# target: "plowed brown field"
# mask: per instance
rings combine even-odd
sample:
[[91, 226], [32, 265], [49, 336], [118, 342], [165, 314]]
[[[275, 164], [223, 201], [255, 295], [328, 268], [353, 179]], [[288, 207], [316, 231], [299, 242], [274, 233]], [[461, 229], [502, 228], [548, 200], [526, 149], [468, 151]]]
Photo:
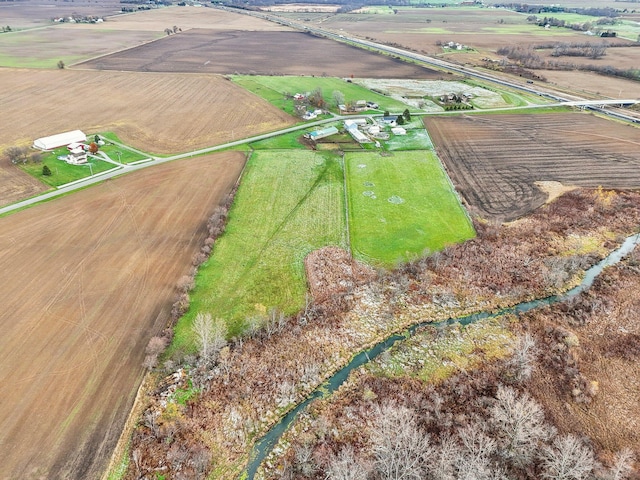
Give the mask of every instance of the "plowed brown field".
[[340, 43], [299, 32], [242, 31], [230, 30], [225, 32], [206, 29], [193, 29], [148, 44], [81, 63], [78, 67], [112, 70], [163, 72], [201, 72], [225, 74], [326, 75], [340, 77], [389, 78], [441, 78], [440, 73], [389, 57], [372, 53]]
[[439, 156], [443, 160], [456, 187], [468, 204], [484, 217], [499, 220], [511, 220], [526, 214], [544, 203], [546, 195], [533, 184], [537, 181], [557, 181], [567, 185], [614, 188], [640, 188], [640, 129], [624, 125], [588, 114], [564, 113], [532, 115], [470, 115], [450, 117], [426, 117], [425, 123]]
[[186, 272], [191, 258], [204, 238], [206, 218], [235, 182], [244, 164], [244, 153], [231, 152], [169, 163], [137, 172], [0, 219], [0, 305], [0, 383], [2, 387], [0, 417], [0, 478], [98, 479], [121, 432], [142, 375], [146, 342], [165, 326], [178, 278]]
[[[0, 154], [8, 147], [14, 145], [31, 145], [35, 138], [80, 128], [88, 134], [112, 130], [125, 142], [144, 151], [163, 154], [184, 152], [286, 127], [294, 123], [295, 119], [229, 81], [214, 75], [132, 73], [59, 70], [55, 71], [36, 70], [0, 69], [0, 104], [2, 108], [2, 127], [0, 131]], [[5, 162], [0, 162], [0, 206], [31, 196], [43, 188], [35, 181]]]
[[5, 165], [0, 166], [0, 205], [9, 204], [27, 198], [34, 196], [39, 193], [46, 191], [49, 187], [40, 182], [17, 167], [5, 163]]
[[78, 128], [88, 133], [112, 130], [124, 141], [142, 150], [163, 154], [183, 152], [290, 126], [296, 120], [249, 92], [220, 77], [213, 75], [153, 74], [59, 70], [50, 71], [1, 69], [0, 74], [0, 103], [2, 107], [3, 127], [0, 131], [0, 150], [17, 143], [30, 145], [35, 138]]

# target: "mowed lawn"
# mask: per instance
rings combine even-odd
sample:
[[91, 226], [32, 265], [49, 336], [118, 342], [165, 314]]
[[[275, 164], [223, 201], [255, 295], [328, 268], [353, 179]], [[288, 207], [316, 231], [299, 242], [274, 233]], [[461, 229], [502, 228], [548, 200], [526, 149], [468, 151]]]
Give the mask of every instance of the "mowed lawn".
[[426, 250], [433, 251], [439, 250], [449, 244], [460, 242], [473, 237], [475, 233], [471, 224], [435, 154], [430, 151], [395, 152], [392, 156], [381, 156], [375, 153], [346, 153], [345, 160], [347, 183], [351, 247], [354, 257], [376, 265], [390, 266], [423, 254]]
[[216, 243], [211, 257], [200, 269], [196, 278], [196, 287], [191, 296], [191, 306], [188, 313], [180, 319], [175, 331], [173, 350], [191, 351], [194, 345], [191, 325], [197, 313], [207, 313], [227, 321], [231, 336], [240, 333], [246, 326], [246, 318], [263, 315], [274, 307], [290, 315], [303, 307], [307, 289], [303, 261], [308, 252], [333, 244], [347, 249], [344, 207], [344, 185], [342, 168], [338, 157], [333, 154], [298, 150], [256, 151], [249, 160], [232, 208], [225, 232]]

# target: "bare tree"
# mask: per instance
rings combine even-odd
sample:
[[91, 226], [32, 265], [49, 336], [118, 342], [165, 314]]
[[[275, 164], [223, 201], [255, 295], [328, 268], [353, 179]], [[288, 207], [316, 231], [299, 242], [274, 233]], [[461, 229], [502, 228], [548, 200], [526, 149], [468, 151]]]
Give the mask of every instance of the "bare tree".
[[344, 95], [341, 91], [337, 90], [336, 90], [332, 92], [333, 98], [333, 99], [336, 106], [344, 104], [345, 100], [345, 96]]
[[8, 148], [3, 152], [5, 156], [11, 163], [15, 164], [22, 163], [26, 163], [27, 159], [28, 148], [24, 147], [13, 146]]
[[295, 448], [295, 469], [304, 476], [310, 476], [314, 474], [317, 470], [317, 466], [313, 457], [313, 445], [306, 443]]
[[36, 152], [31, 153], [30, 157], [30, 161], [33, 163], [41, 163], [42, 161], [43, 156], [41, 152], [38, 151]]
[[428, 469], [431, 475], [434, 480], [455, 480], [455, 475], [454, 464], [460, 453], [460, 448], [455, 439], [450, 436], [446, 436], [435, 450], [431, 461], [428, 465]]
[[207, 362], [212, 360], [222, 347], [226, 345], [227, 326], [223, 319], [213, 319], [210, 313], [198, 313], [193, 324], [193, 332], [195, 333], [201, 359]]
[[460, 480], [483, 480], [492, 478], [491, 457], [496, 449], [496, 442], [487, 435], [483, 426], [477, 421], [457, 431], [457, 433], [463, 447], [456, 460], [458, 471], [456, 478]]
[[434, 451], [430, 446], [428, 436], [418, 429], [413, 412], [405, 407], [392, 405], [387, 405], [377, 411], [376, 427], [372, 435], [373, 449], [375, 460], [375, 467], [380, 478], [386, 480], [422, 480], [425, 476], [425, 465]]
[[168, 337], [158, 336], [153, 336], [149, 341], [145, 350], [146, 356], [143, 362], [143, 367], [144, 367], [150, 370], [156, 366], [158, 362], [158, 357], [165, 349], [167, 345], [168, 341]]
[[542, 477], [546, 479], [555, 480], [581, 480], [587, 478], [594, 468], [596, 463], [592, 450], [572, 435], [565, 436], [556, 438], [551, 446], [544, 448], [541, 458], [542, 472]]
[[195, 286], [195, 281], [193, 277], [189, 275], [183, 275], [179, 280], [177, 283], [177, 288], [180, 292], [184, 292], [186, 293], [192, 291]]
[[519, 395], [513, 388], [500, 385], [496, 395], [496, 401], [490, 410], [491, 423], [496, 432], [495, 436], [498, 442], [498, 454], [517, 467], [525, 466], [531, 463], [537, 451], [539, 442], [546, 440], [550, 437], [551, 432], [545, 421], [543, 408], [525, 392]]
[[633, 470], [634, 455], [631, 449], [626, 448], [615, 454], [614, 462], [606, 477], [609, 480], [625, 480]]
[[311, 93], [308, 97], [308, 100], [311, 105], [316, 107], [319, 108], [324, 108], [325, 104], [325, 101], [323, 96], [322, 89], [319, 87], [314, 90]]
[[529, 379], [533, 370], [537, 352], [536, 344], [534, 339], [528, 332], [522, 336], [518, 337], [511, 357], [507, 363], [507, 367], [508, 375], [515, 381], [520, 382]]
[[341, 450], [337, 455], [332, 456], [327, 467], [326, 478], [328, 480], [366, 480], [368, 473], [364, 466], [359, 462], [354, 453], [351, 445], [348, 445]]

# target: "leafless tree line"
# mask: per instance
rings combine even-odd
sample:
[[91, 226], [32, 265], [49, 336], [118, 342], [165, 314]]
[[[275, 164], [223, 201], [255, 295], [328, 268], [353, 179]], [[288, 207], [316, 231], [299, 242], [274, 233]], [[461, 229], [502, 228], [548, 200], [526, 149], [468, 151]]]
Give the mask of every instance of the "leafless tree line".
[[[177, 297], [172, 306], [170, 314], [170, 324], [158, 335], [150, 339], [145, 351], [146, 355], [142, 365], [146, 368], [151, 369], [157, 366], [159, 358], [173, 338], [173, 325], [190, 307], [190, 298], [189, 294], [195, 286], [195, 277], [198, 267], [209, 258], [216, 240], [224, 230], [226, 224], [227, 216], [237, 189], [237, 187], [232, 190], [214, 210], [207, 221], [207, 235], [200, 249], [192, 258], [192, 265], [188, 274], [181, 276], [176, 285]], [[205, 313], [204, 318], [199, 321], [199, 331], [204, 337], [204, 352], [203, 359], [207, 362], [211, 361], [212, 346], [209, 339], [216, 334], [207, 332], [206, 326], [213, 322], [219, 329], [218, 323]], [[199, 332], [195, 332], [196, 337], [200, 338]], [[169, 367], [173, 367], [173, 362], [169, 362]], [[215, 341], [212, 345], [218, 345]], [[226, 329], [224, 335], [226, 336]]]
[[38, 151], [32, 151], [27, 147], [13, 146], [8, 148], [3, 152], [6, 160], [12, 164], [16, 165], [19, 164], [25, 164], [29, 162], [34, 163], [38, 163], [42, 162], [42, 153]]
[[[589, 441], [572, 434], [561, 435], [547, 420], [542, 406], [520, 387], [529, 379], [539, 351], [532, 336], [525, 333], [516, 340], [511, 357], [500, 363], [495, 372], [485, 371], [475, 379], [463, 373], [449, 380], [441, 387], [429, 387], [429, 393], [396, 392], [392, 395], [380, 395], [384, 400], [367, 405], [360, 400], [345, 409], [354, 413], [360, 409], [361, 421], [366, 422], [365, 433], [358, 442], [343, 441], [332, 425], [321, 426], [324, 417], [318, 418], [316, 441], [303, 440], [294, 445], [294, 453], [285, 464], [282, 479], [362, 480], [498, 480], [505, 479], [590, 480], [622, 480], [630, 477], [633, 471], [634, 455], [630, 449], [624, 449], [616, 455], [611, 466], [607, 468], [598, 462]], [[323, 429], [334, 431], [329, 442]], [[493, 387], [496, 376], [500, 379], [497, 387]], [[325, 454], [326, 449], [331, 449], [333, 453]]]
[[[545, 60], [537, 53], [535, 48], [531, 46], [526, 46], [515, 45], [501, 47], [496, 53], [506, 56], [508, 60], [515, 62], [522, 67], [532, 69], [569, 70], [577, 70], [590, 71], [610, 76], [620, 77], [635, 80], [640, 80], [640, 69], [634, 68], [622, 69], [608, 65], [600, 65], [596, 64], [584, 65], [578, 65], [573, 63], [556, 61]], [[600, 44], [594, 44], [587, 47], [574, 47], [570, 45], [559, 44], [554, 47], [553, 56], [557, 57], [562, 56], [585, 56], [594, 59], [598, 59], [605, 55], [607, 46]], [[505, 60], [502, 61], [503, 66], [508, 66], [508, 62]]]
[[[617, 454], [612, 467], [604, 468], [596, 461], [592, 448], [575, 435], [558, 435], [553, 427], [546, 422], [542, 407], [526, 393], [520, 393], [511, 386], [499, 385], [494, 398], [479, 400], [488, 404], [483, 417], [479, 416], [442, 438], [434, 438], [419, 426], [419, 417], [414, 410], [402, 405], [386, 404], [375, 411], [372, 431], [366, 451], [356, 454], [352, 445], [347, 445], [331, 457], [323, 472], [327, 480], [424, 480], [493, 480], [513, 478], [541, 478], [551, 480], [613, 479], [620, 480], [627, 478], [632, 471], [633, 455], [627, 448]], [[306, 453], [307, 474], [313, 471], [311, 455]], [[322, 478], [317, 475], [303, 475], [309, 478]]]

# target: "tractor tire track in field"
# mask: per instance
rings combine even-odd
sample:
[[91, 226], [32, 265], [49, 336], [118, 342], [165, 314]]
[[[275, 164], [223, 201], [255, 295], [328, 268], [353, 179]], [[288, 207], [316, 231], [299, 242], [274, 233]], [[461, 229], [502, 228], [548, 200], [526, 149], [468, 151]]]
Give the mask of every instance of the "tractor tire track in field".
[[270, 235], [266, 239], [262, 244], [256, 255], [249, 261], [246, 264], [242, 274], [232, 284], [234, 290], [238, 289], [241, 284], [243, 284], [251, 273], [253, 269], [263, 256], [276, 237], [285, 227], [320, 184], [329, 170], [329, 161], [325, 161], [322, 170], [317, 176], [312, 185], [277, 225]]
[[[62, 322], [68, 325], [79, 326], [85, 330], [89, 328], [83, 325], [86, 314], [86, 308], [84, 304], [82, 292], [82, 271], [88, 258], [99, 248], [105, 236], [113, 227], [123, 210], [122, 205], [109, 219], [101, 228], [101, 233], [97, 236], [100, 240], [96, 243], [93, 243], [88, 253], [81, 259], [69, 270], [68, 265], [64, 265], [63, 272], [66, 278], [57, 291], [50, 299], [44, 307], [44, 312], [47, 314], [41, 316], [41, 320], [30, 328], [25, 336], [27, 338], [43, 327], [43, 323], [54, 319]], [[71, 321], [67, 315], [62, 315], [55, 313], [54, 305], [60, 302], [62, 297], [70, 292], [74, 292], [77, 290], [71, 286], [77, 280], [79, 287], [78, 301], [80, 305], [81, 321]], [[59, 376], [67, 374], [74, 371], [78, 365], [83, 365], [90, 362], [89, 360], [79, 363], [75, 363], [67, 368], [52, 371], [40, 372], [31, 376], [21, 378], [16, 380], [19, 383], [29, 383], [35, 381], [38, 377], [45, 376]], [[92, 329], [92, 333], [99, 337], [106, 338], [98, 330]], [[91, 348], [94, 358], [97, 354]]]

